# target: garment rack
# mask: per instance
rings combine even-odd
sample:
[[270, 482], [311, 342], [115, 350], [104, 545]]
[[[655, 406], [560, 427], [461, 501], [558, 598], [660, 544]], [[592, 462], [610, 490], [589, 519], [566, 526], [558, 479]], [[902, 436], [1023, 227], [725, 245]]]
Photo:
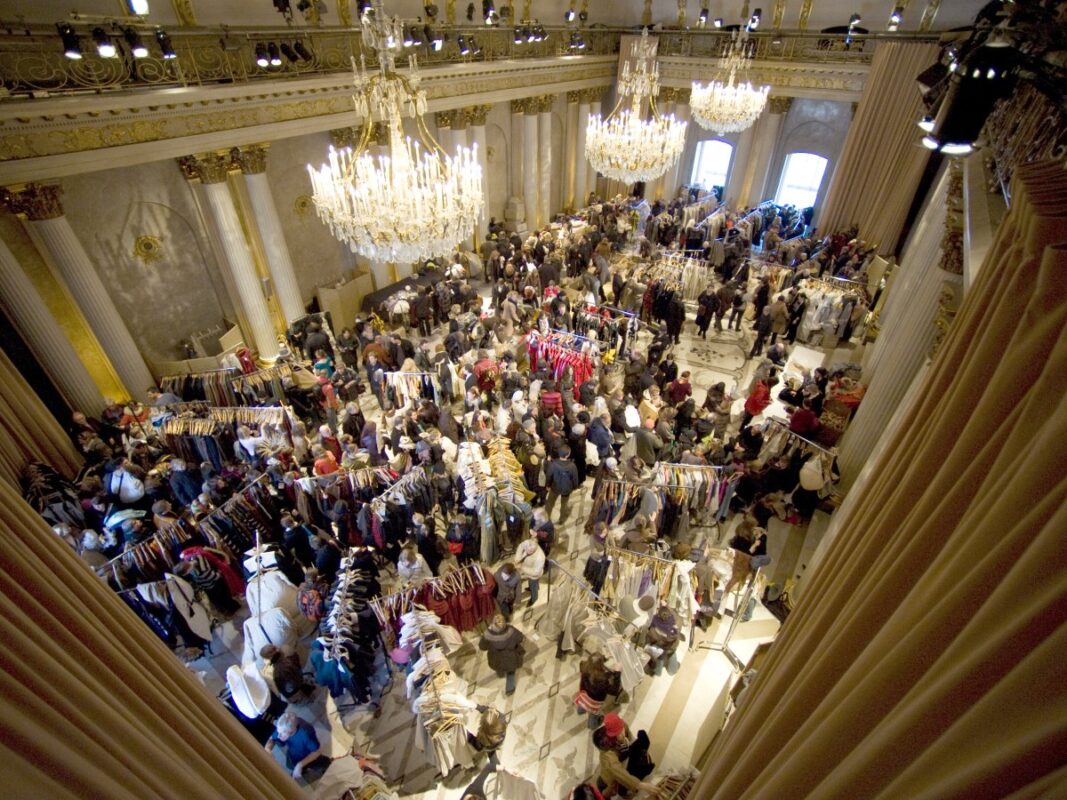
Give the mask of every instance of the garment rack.
[[[633, 628], [637, 631], [642, 630], [631, 621], [622, 616], [614, 609], [613, 604], [596, 593], [582, 580], [570, 572], [555, 560], [549, 559], [545, 562], [557, 569], [566, 577], [582, 590], [593, 597], [598, 602], [614, 617], [621, 621], [626, 625]], [[549, 581], [548, 588], [548, 603], [551, 603], [551, 595], [552, 581]]]
[[837, 452], [834, 448], [829, 449], [799, 434], [789, 430], [788, 423], [773, 417], [768, 417], [767, 420], [785, 428], [790, 436], [797, 438], [806, 444], [821, 451], [830, 455], [836, 456]]
[[640, 553], [633, 551], [608, 545], [605, 549], [608, 554], [617, 553], [625, 554], [625, 556], [636, 560], [640, 560], [644, 559], [657, 561], [673, 565], [676, 562], [672, 559], [666, 559], [661, 557]]

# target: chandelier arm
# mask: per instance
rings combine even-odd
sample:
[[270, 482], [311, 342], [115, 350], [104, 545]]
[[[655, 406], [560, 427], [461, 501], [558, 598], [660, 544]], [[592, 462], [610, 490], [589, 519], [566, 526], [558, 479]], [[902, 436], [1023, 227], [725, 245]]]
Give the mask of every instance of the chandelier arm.
[[443, 147], [430, 132], [423, 119], [420, 115], [416, 115], [416, 125], [423, 139], [424, 143], [428, 145], [428, 148], [443, 156], [448, 155], [447, 151]]

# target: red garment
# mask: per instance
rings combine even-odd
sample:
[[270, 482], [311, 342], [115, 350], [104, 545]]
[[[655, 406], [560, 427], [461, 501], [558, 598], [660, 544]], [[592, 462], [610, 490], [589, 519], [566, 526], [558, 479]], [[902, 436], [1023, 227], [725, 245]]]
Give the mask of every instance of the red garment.
[[495, 390], [498, 377], [500, 371], [497, 362], [489, 358], [485, 358], [477, 362], [474, 366], [474, 372], [479, 389], [484, 392], [491, 392]]
[[564, 411], [561, 394], [557, 391], [541, 391], [540, 399], [542, 415], [554, 414], [559, 417], [563, 417]]
[[241, 368], [244, 373], [249, 374], [258, 371], [253, 358], [251, 352], [248, 348], [241, 348], [234, 353], [241, 365]]
[[207, 562], [221, 574], [231, 595], [236, 596], [244, 594], [246, 587], [245, 581], [229, 562], [215, 554], [207, 551], [203, 546], [195, 546], [182, 550], [181, 559], [191, 558], [199, 555], [204, 557]]
[[318, 476], [331, 474], [338, 471], [340, 468], [336, 460], [330, 452], [326, 452], [323, 456], [315, 460], [314, 465], [314, 474]]
[[669, 384], [667, 392], [669, 401], [673, 405], [679, 404], [692, 395], [692, 385], [687, 382], [684, 383], [676, 379]]
[[795, 410], [790, 420], [789, 430], [798, 434], [803, 435], [817, 431], [821, 424], [817, 415], [812, 410], [802, 407]]
[[321, 406], [325, 409], [338, 409], [340, 406], [336, 396], [336, 392], [333, 386], [325, 376], [319, 376], [317, 379], [318, 383], [322, 388], [322, 397]]
[[762, 381], [757, 381], [755, 388], [747, 399], [744, 406], [745, 411], [754, 417], [760, 414], [770, 403], [770, 390], [768, 385]]

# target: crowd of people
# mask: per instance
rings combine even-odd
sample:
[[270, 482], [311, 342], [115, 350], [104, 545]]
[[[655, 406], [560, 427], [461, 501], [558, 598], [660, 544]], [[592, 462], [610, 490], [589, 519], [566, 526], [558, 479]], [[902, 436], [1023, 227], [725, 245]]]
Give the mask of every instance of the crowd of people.
[[[461, 447], [482, 448], [503, 439], [518, 463], [529, 499], [519, 535], [502, 536], [501, 560], [494, 565], [498, 615], [479, 638], [491, 668], [505, 679], [505, 693], [514, 693], [524, 637], [514, 623], [524, 600], [533, 607], [550, 558], [560, 551], [587, 546], [572, 518], [576, 500], [607, 481], [652, 484], [657, 462], [719, 466], [738, 476], [726, 519], [738, 521], [728, 543], [734, 556], [733, 574], [724, 587], [710, 577], [697, 586], [701, 625], [719, 613], [719, 600], [767, 564], [767, 527], [774, 516], [793, 523], [814, 511], [793, 498], [802, 459], [759, 460], [766, 433], [753, 421], [765, 409], [804, 312], [803, 278], [828, 271], [858, 275], [869, 253], [853, 234], [799, 240], [786, 264], [773, 236], [761, 259], [793, 270], [792, 284], [777, 296], [763, 279], [750, 282], [752, 243], [722, 229], [737, 253], [712, 272], [692, 311], [676, 325], [658, 325], [642, 300], [646, 289], [635, 266], [655, 257], [660, 245], [683, 246], [682, 232], [638, 239], [634, 202], [593, 203], [584, 218], [520, 237], [492, 222], [481, 252], [488, 295], [484, 300], [462, 266], [416, 295], [404, 324], [390, 331], [376, 318], [356, 320], [335, 334], [316, 323], [302, 330], [283, 357], [315, 378], [286, 388], [295, 417], [289, 431], [272, 423], [238, 428], [233, 452], [222, 453], [222, 465], [189, 462], [169, 451], [158, 426], [183, 399], [152, 387], [149, 405], [111, 403], [97, 419], [76, 412], [70, 429], [88, 464], [76, 487], [79, 521], [56, 530], [105, 578], [118, 556], [164, 527], [180, 525], [192, 534], [173, 573], [186, 579], [220, 619], [232, 618], [242, 608], [242, 554], [212, 548], [196, 537], [197, 524], [253, 481], [266, 480], [282, 509], [277, 527], [265, 533], [310, 622], [322, 620], [322, 604], [348, 548], [369, 544], [357, 508], [334, 508], [312, 520], [292, 502], [294, 484], [305, 479], [379, 466], [399, 477], [422, 470], [433, 493], [429, 512], [412, 513], [404, 529], [389, 531], [374, 560], [384, 585], [418, 585], [478, 560], [485, 528], [468, 500], [473, 490], [458, 467]], [[589, 715], [600, 760], [600, 785], [628, 791], [646, 787], [647, 748], [604, 703], [619, 687], [601, 658], [584, 660], [576, 708]], [[760, 359], [750, 388], [734, 396], [723, 383], [694, 387], [691, 371], [679, 367], [676, 350], [680, 325], [692, 325], [697, 337], [724, 328], [752, 333], [750, 357]], [[856, 394], [843, 375], [817, 368], [783, 387], [778, 396], [789, 408], [791, 432], [814, 438], [827, 400]], [[654, 525], [657, 509], [644, 510], [624, 526], [597, 525], [589, 537], [594, 550], [609, 545], [641, 552], [669, 551], [681, 543], [662, 539]], [[301, 650], [272, 646], [259, 654], [273, 675], [273, 688], [291, 704], [307, 703], [317, 690], [305, 677]], [[294, 777], [307, 776], [323, 765], [314, 730], [284, 714], [267, 746], [284, 748]], [[399, 391], [388, 379], [391, 372], [426, 375], [421, 391]], [[546, 358], [537, 344], [556, 335], [576, 358]], [[581, 324], [590, 316], [609, 328]]]

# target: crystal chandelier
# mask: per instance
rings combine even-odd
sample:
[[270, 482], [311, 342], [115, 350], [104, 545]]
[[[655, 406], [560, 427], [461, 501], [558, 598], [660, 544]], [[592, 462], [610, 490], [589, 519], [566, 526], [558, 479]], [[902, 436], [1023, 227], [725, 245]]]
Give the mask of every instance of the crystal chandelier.
[[[594, 168], [602, 175], [628, 184], [652, 180], [664, 174], [679, 157], [684, 147], [687, 123], [672, 116], [660, 116], [655, 105], [655, 97], [659, 89], [658, 67], [655, 61], [655, 44], [649, 41], [647, 29], [643, 29], [640, 41], [632, 43], [631, 58], [635, 63], [634, 69], [630, 70], [630, 60], [624, 62], [618, 85], [619, 101], [606, 119], [598, 115], [589, 116], [584, 153]], [[642, 105], [647, 98], [651, 118], [642, 120]]]
[[[411, 263], [446, 254], [471, 235], [483, 207], [482, 171], [477, 159], [477, 148], [460, 147], [455, 155], [447, 154], [430, 134], [423, 119], [426, 109], [425, 91], [420, 90], [416, 58], [410, 57], [410, 75], [396, 73], [393, 51], [402, 45], [403, 23], [395, 17], [390, 20], [382, 13], [381, 0], [374, 0], [374, 13], [363, 16], [362, 41], [379, 52], [379, 72], [368, 74], [364, 62], [357, 68], [353, 58], [355, 112], [364, 123], [356, 148], [329, 149], [328, 162], [317, 169], [308, 164], [313, 190], [312, 197], [318, 215], [337, 239], [348, 244], [351, 251], [376, 261]], [[388, 153], [371, 155], [373, 119], [381, 120], [389, 132]], [[414, 117], [418, 140], [403, 136], [402, 116]]]
[[745, 130], [753, 124], [765, 107], [770, 86], [755, 87], [748, 81], [740, 82], [737, 76], [744, 68], [747, 59], [745, 53], [747, 39], [743, 36], [732, 40], [721, 67], [727, 74], [727, 82], [713, 81], [706, 86], [698, 82], [693, 83], [690, 104], [692, 116], [704, 128], [720, 134]]

